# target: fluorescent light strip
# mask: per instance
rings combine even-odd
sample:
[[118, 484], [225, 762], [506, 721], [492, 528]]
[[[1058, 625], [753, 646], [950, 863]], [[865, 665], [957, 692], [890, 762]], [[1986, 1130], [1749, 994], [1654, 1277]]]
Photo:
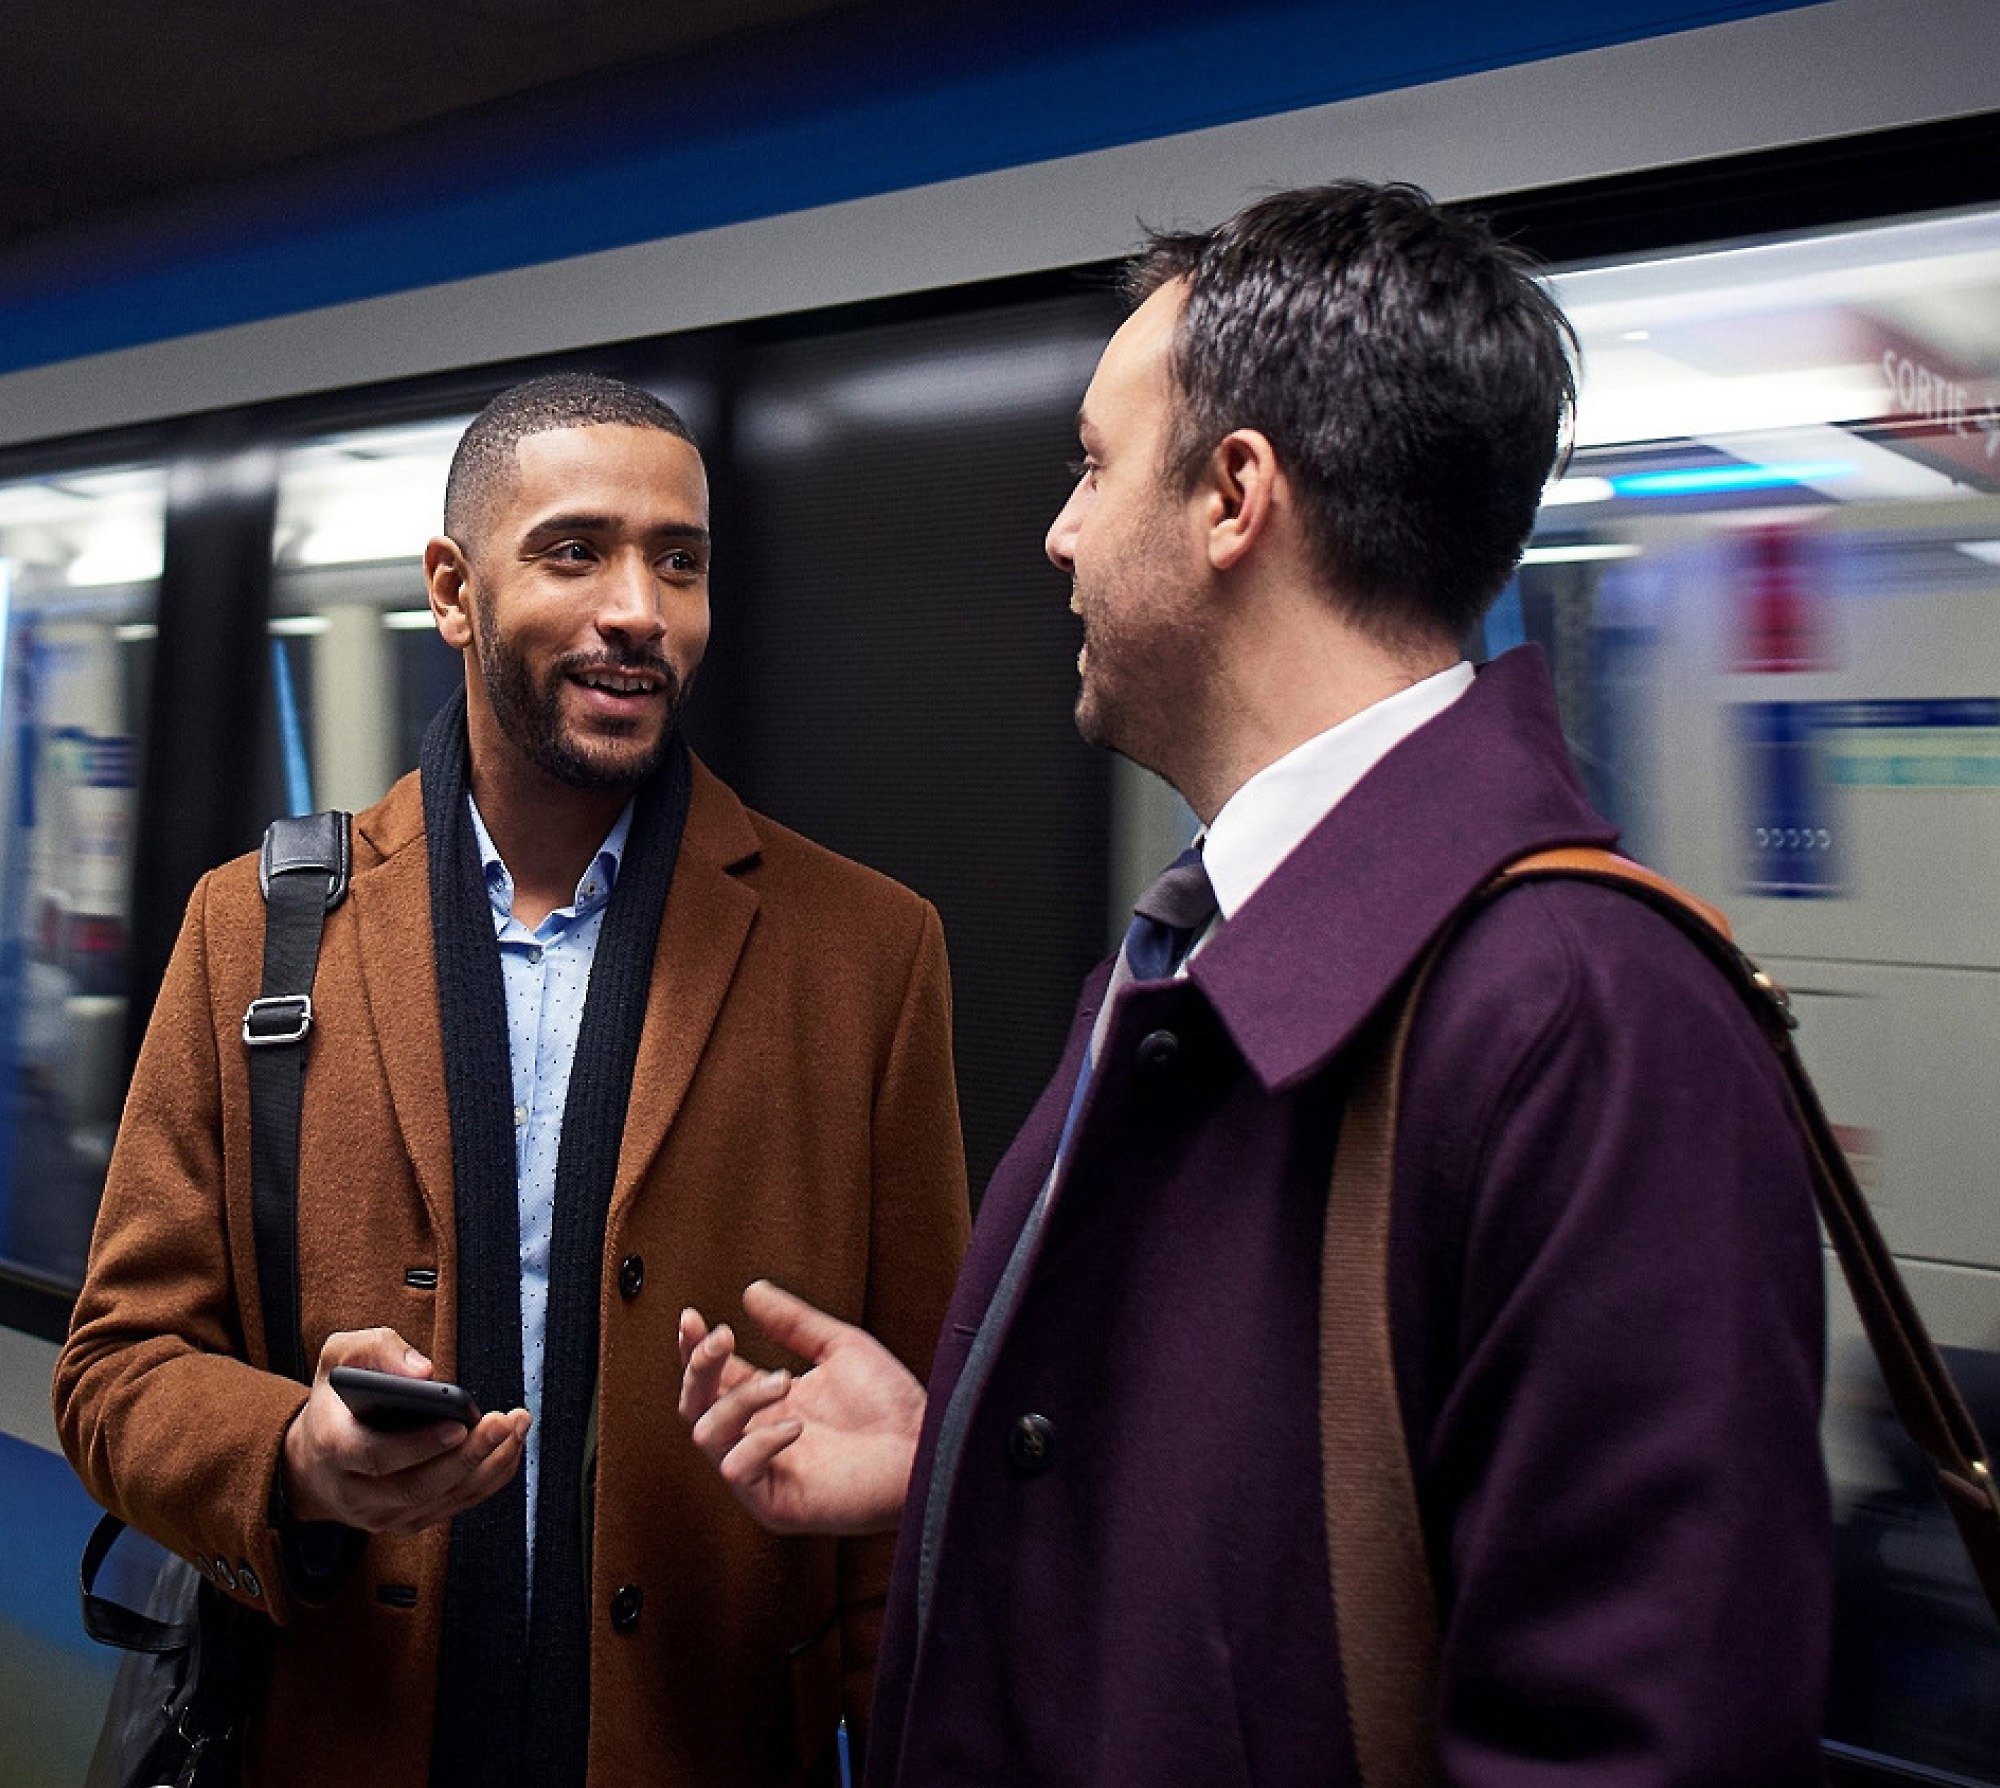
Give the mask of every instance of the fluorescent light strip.
[[1542, 502], [1544, 508], [1569, 506], [1610, 500], [1616, 494], [1611, 480], [1600, 476], [1578, 475], [1563, 478], [1549, 485], [1544, 491]]
[[1819, 461], [1784, 464], [1712, 466], [1615, 475], [1609, 481], [1615, 494], [1622, 498], [1704, 494], [1763, 489], [1822, 482], [1851, 475], [1854, 468], [1845, 462]]
[[1639, 556], [1642, 549], [1634, 543], [1578, 543], [1527, 548], [1522, 555], [1521, 564], [1544, 564], [1577, 563], [1627, 559]]

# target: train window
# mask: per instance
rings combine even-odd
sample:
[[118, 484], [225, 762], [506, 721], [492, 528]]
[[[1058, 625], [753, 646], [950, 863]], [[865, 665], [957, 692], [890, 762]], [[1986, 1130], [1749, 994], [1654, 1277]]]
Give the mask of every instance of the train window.
[[[1990, 1438], [2000, 1427], [2000, 926], [2000, 213], [1986, 211], [1563, 272], [1552, 283], [1582, 340], [1584, 379], [1574, 458], [1550, 491], [1522, 572], [1494, 615], [1489, 647], [1530, 636], [1549, 652], [1575, 754], [1596, 800], [1624, 829], [1628, 849], [1727, 907], [1747, 948], [1790, 985], [1802, 1016], [1801, 1047], [1912, 1284]], [[1950, 1780], [2000, 1781], [2000, 1638], [1921, 1470], [1891, 1419], [1843, 1290], [1834, 1292], [1827, 1443], [1839, 1527], [1840, 1617], [1829, 1733], [1836, 1744], [1955, 1772]]]
[[72, 1286], [80, 1276], [122, 1094], [133, 807], [161, 564], [165, 479], [157, 465], [74, 472], [0, 485], [0, 934], [0, 1231], [0, 1264], [31, 1283]]
[[469, 417], [439, 421], [357, 431], [297, 445], [281, 456], [276, 511], [270, 653], [272, 712], [284, 807], [295, 813], [330, 807], [356, 811], [377, 801], [396, 777], [416, 764], [423, 726], [459, 680], [459, 659], [436, 637], [426, 603], [421, 564], [424, 545], [439, 530], [450, 455]]

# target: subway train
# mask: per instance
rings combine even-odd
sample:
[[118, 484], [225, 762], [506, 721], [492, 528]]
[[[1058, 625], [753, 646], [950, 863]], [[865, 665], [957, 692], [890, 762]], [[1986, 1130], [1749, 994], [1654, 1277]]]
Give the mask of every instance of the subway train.
[[[606, 370], [660, 392], [691, 422], [713, 478], [715, 638], [687, 722], [696, 748], [758, 808], [919, 888], [945, 918], [968, 1158], [977, 1187], [1054, 1064], [1079, 976], [1110, 947], [1132, 893], [1187, 839], [1192, 817], [1161, 784], [1082, 745], [1071, 726], [1077, 625], [1040, 542], [1066, 493], [1077, 402], [1120, 311], [1116, 267], [1144, 226], [1214, 221], [1260, 190], [1338, 176], [1407, 179], [1486, 215], [1538, 257], [1582, 344], [1574, 448], [1475, 654], [1534, 640], [1549, 657], [1577, 766], [1631, 853], [1726, 909], [1745, 948], [1791, 989], [1803, 1053], [1916, 1297], [1990, 1435], [2000, 1434], [2000, 9], [1986, 0], [1484, 7], [1443, 0], [1361, 27], [1341, 7], [1252, 7], [1263, 53], [1226, 57], [1190, 9], [1125, 10], [1100, 32], [1011, 38], [997, 64], [960, 54], [909, 80], [801, 102], [789, 87], [680, 139], [655, 121], [623, 155], [538, 159], [548, 134], [480, 140], [488, 171], [369, 195], [356, 168], [343, 205], [259, 211], [250, 249], [198, 233], [0, 300], [0, 1503], [0, 1782], [79, 1782], [115, 1665], [77, 1627], [74, 1563], [95, 1513], [56, 1450], [47, 1394], [139, 1034], [195, 876], [253, 843], [271, 814], [364, 806], [405, 769], [459, 665], [430, 629], [419, 567], [458, 430], [493, 391], [555, 367]], [[2000, 1632], [1898, 1430], [1833, 1273], [1825, 1449], [1835, 1494], [1839, 1605], [1826, 1752], [1838, 1782], [2000, 1785]], [[461, 209], [544, 244], [424, 259]], [[700, 207], [631, 198], [679, 169], [704, 183]]]

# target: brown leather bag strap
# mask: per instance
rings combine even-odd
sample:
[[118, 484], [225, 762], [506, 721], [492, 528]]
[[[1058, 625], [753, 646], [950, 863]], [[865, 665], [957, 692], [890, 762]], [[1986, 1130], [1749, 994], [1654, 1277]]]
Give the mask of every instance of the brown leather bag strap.
[[1423, 962], [1400, 1006], [1380, 1020], [1341, 1115], [1322, 1241], [1320, 1377], [1323, 1498], [1336, 1639], [1353, 1748], [1363, 1788], [1429, 1788], [1443, 1781], [1437, 1746], [1438, 1634], [1434, 1599], [1395, 1373], [1389, 1311], [1388, 1263], [1395, 1128], [1405, 1047], [1422, 989], [1441, 952], [1434, 949]]
[[1934, 1479], [1955, 1522], [1989, 1604], [2000, 1614], [2000, 1496], [1988, 1447], [1926, 1328], [1792, 1041], [1797, 1021], [1785, 991], [1732, 942], [1718, 915], [1659, 877], [1610, 852], [1550, 852], [1519, 860], [1502, 873], [1501, 885], [1553, 875], [1586, 877], [1626, 888], [1671, 919], [1722, 969], [1749, 1005], [1786, 1076], [1810, 1166], [1819, 1211], [1900, 1422], [1930, 1461]]
[[1388, 1256], [1396, 1117], [1404, 1052], [1424, 987], [1458, 929], [1488, 900], [1525, 881], [1558, 877], [1598, 881], [1636, 895], [1677, 924], [1721, 969], [1749, 1005], [1786, 1074], [1821, 1213], [1901, 1422], [1928, 1457], [1988, 1600], [2000, 1613], [2000, 1502], [1987, 1448], [1920, 1318], [1792, 1044], [1793, 1017], [1785, 991], [1735, 946], [1722, 913], [1653, 872], [1605, 850], [1578, 848], [1534, 853], [1509, 864], [1449, 921], [1361, 1050], [1335, 1153], [1323, 1243], [1320, 1339], [1323, 1490], [1336, 1635], [1357, 1763], [1365, 1788], [1429, 1788], [1443, 1780], [1438, 1753], [1437, 1618], [1395, 1375], [1389, 1317]]

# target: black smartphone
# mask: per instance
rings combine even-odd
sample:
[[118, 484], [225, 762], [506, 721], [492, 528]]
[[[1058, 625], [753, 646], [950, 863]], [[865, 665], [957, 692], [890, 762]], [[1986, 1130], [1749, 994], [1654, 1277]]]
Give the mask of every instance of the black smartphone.
[[472, 1397], [458, 1385], [386, 1373], [364, 1368], [342, 1366], [331, 1369], [328, 1382], [363, 1424], [380, 1431], [405, 1432], [443, 1422], [455, 1422], [469, 1428], [477, 1422], [480, 1414]]

